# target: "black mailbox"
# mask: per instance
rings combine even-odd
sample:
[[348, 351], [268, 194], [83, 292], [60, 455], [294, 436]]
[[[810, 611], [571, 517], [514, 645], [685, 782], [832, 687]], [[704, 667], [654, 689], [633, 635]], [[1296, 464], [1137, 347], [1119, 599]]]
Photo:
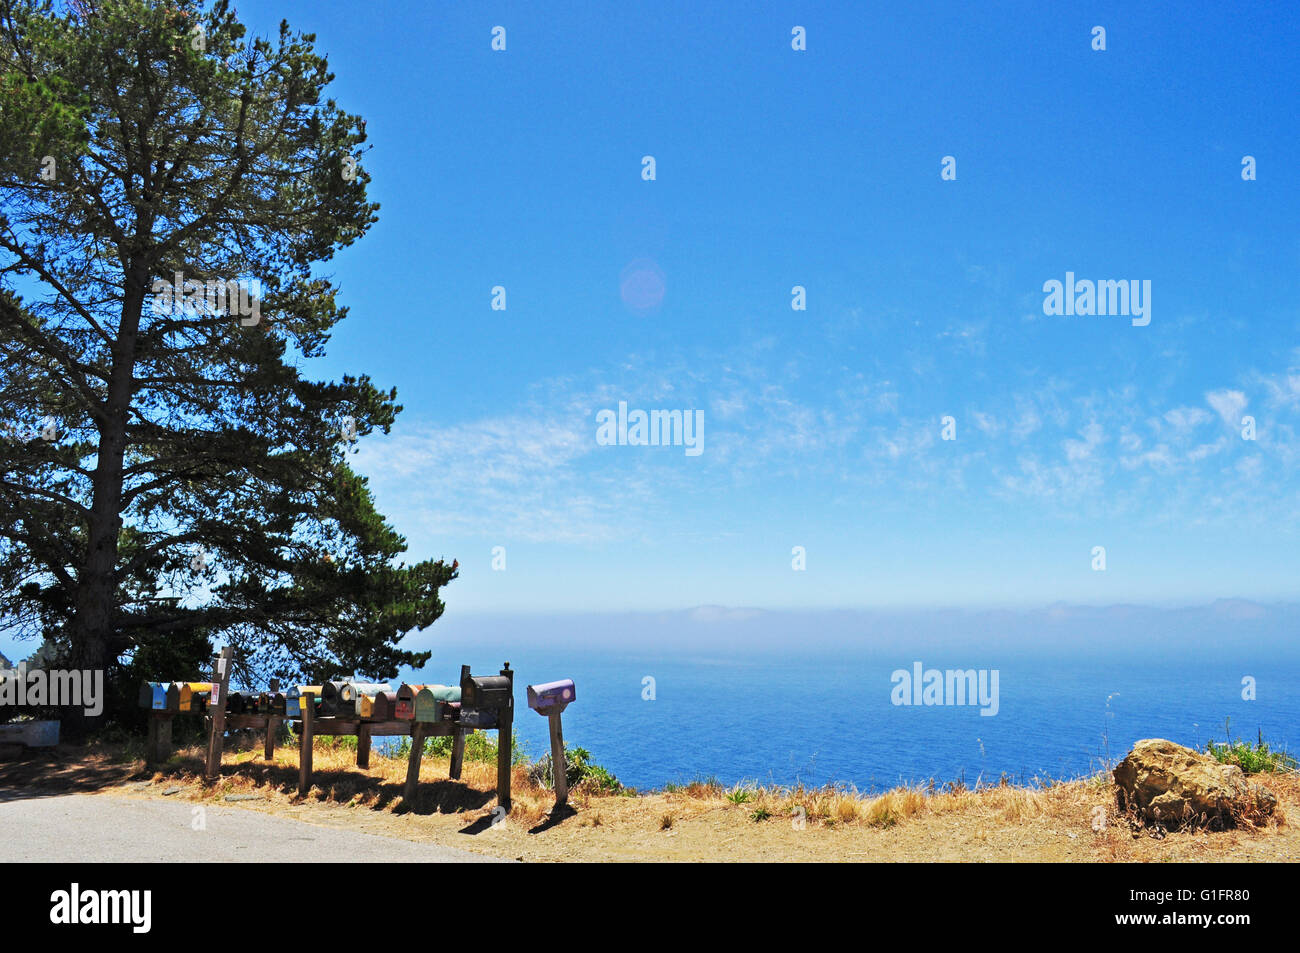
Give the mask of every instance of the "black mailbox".
[[467, 674], [462, 678], [461, 689], [461, 702], [464, 709], [491, 709], [498, 710], [512, 707], [512, 679], [507, 676], [475, 676]]
[[351, 714], [352, 705], [343, 701], [342, 694], [346, 682], [342, 680], [322, 682], [319, 707], [319, 713], [322, 717], [337, 716], [344, 713], [345, 707]]
[[497, 709], [469, 709], [461, 708], [457, 724], [464, 728], [479, 729], [494, 729], [500, 727]]

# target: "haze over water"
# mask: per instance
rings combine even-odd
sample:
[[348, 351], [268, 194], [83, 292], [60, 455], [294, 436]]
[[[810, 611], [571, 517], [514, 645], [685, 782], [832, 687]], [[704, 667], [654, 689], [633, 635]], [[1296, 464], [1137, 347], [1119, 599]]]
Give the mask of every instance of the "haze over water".
[[[1223, 739], [1226, 718], [1234, 736], [1295, 748], [1300, 740], [1300, 654], [1286, 634], [1295, 630], [1296, 607], [1224, 602], [1194, 609], [1056, 607], [1036, 612], [774, 612], [716, 609], [630, 615], [448, 617], [411, 642], [434, 650], [433, 660], [411, 681], [455, 681], [462, 663], [493, 674], [507, 659], [517, 674], [516, 733], [533, 757], [546, 752], [546, 721], [525, 708], [525, 684], [574, 677], [578, 698], [563, 715], [567, 742], [587, 749], [626, 784], [645, 789], [712, 776], [725, 783], [848, 784], [868, 791], [907, 782], [1078, 777], [1118, 760], [1139, 738], [1164, 737], [1190, 746]], [[979, 706], [910, 706], [891, 703], [891, 673], [920, 661], [926, 668], [998, 670], [997, 715], [981, 716]], [[1243, 700], [1242, 678], [1256, 679], [1256, 700]], [[646, 677], [654, 678], [654, 700], [644, 699]]]

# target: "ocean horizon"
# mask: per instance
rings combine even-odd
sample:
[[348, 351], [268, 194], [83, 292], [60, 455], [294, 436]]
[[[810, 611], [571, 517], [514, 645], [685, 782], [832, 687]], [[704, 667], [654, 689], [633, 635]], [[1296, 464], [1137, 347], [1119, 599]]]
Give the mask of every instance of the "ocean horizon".
[[[838, 785], [869, 793], [903, 785], [995, 783], [1002, 778], [1028, 784], [1086, 776], [1118, 761], [1140, 738], [1161, 737], [1196, 748], [1228, 735], [1295, 750], [1300, 722], [1300, 654], [1287, 645], [1296, 607], [1221, 602], [1199, 609], [1056, 607], [1037, 611], [785, 612], [715, 608], [643, 614], [447, 617], [407, 642], [435, 653], [422, 670], [401, 672], [399, 681], [455, 682], [462, 664], [492, 675], [508, 660], [516, 674], [515, 737], [533, 759], [547, 753], [547, 722], [526, 707], [526, 684], [573, 677], [578, 698], [564, 714], [564, 737], [630, 786], [645, 790], [710, 778], [725, 784]], [[996, 673], [996, 704], [908, 704], [895, 674], [925, 669]], [[1182, 651], [1170, 651], [1169, 641], [1182, 637]]]

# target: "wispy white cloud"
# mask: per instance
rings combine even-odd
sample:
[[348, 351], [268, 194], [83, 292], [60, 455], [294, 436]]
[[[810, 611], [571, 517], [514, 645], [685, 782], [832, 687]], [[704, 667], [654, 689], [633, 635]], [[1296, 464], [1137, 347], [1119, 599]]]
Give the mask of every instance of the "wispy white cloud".
[[[707, 509], [710, 494], [793, 477], [834, 485], [834, 499], [854, 500], [853, 486], [906, 499], [957, 487], [973, 505], [1031, 507], [1072, 517], [1120, 516], [1143, 521], [1234, 519], [1295, 504], [1300, 373], [1258, 374], [1204, 392], [1204, 406], [1164, 402], [1156, 389], [1096, 390], [1058, 377], [1009, 390], [959, 413], [957, 441], [940, 440], [942, 400], [895, 384], [888, 376], [787, 355], [760, 338], [723, 353], [629, 358], [617, 367], [537, 382], [532, 397], [507, 413], [445, 426], [401, 420], [392, 436], [364, 441], [356, 463], [403, 531], [580, 543], [698, 534], [687, 513]], [[623, 400], [635, 407], [705, 409], [705, 453], [696, 459], [670, 448], [602, 448], [595, 443], [595, 412]], [[1240, 439], [1240, 418], [1254, 397], [1270, 409], [1256, 442]], [[1256, 486], [1271, 479], [1275, 487], [1262, 504]]]
[[1205, 399], [1220, 417], [1226, 425], [1234, 429], [1240, 426], [1241, 418], [1249, 400], [1241, 390], [1224, 389], [1208, 392]]

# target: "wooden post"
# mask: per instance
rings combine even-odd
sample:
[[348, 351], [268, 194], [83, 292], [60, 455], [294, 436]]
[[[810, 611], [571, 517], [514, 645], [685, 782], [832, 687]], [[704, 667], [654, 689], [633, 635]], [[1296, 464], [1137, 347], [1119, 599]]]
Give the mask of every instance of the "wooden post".
[[562, 731], [560, 710], [553, 710], [548, 716], [550, 735], [553, 774], [557, 808], [567, 803], [567, 766]]
[[368, 768], [371, 744], [370, 724], [361, 723], [358, 727], [357, 764], [358, 768]]
[[300, 763], [299, 794], [305, 796], [310, 789], [314, 740], [314, 693], [304, 692], [302, 696], [302, 719], [300, 739]]
[[280, 719], [272, 714], [268, 714], [264, 750], [264, 756], [265, 760], [270, 761], [274, 759], [275, 743], [275, 737]]
[[[449, 768], [449, 777], [454, 780], [459, 780], [462, 772], [465, 741], [465, 730], [457, 728], [453, 734], [452, 753]], [[461, 668], [460, 683], [463, 692], [467, 677], [470, 673], [470, 666], [463, 664]]]
[[157, 751], [159, 728], [159, 720], [157, 711], [149, 710], [148, 715], [146, 749], [146, 764], [152, 763], [157, 760], [156, 755]]
[[210, 781], [216, 779], [219, 774], [224, 743], [225, 725], [225, 709], [233, 657], [233, 647], [225, 646], [217, 658], [212, 679], [213, 689], [210, 701], [210, 734], [205, 771], [205, 780]]
[[456, 727], [453, 732], [452, 750], [448, 776], [455, 781], [460, 779], [462, 771], [465, 743], [465, 730]]
[[407, 777], [403, 793], [404, 801], [413, 805], [418, 783], [424, 746], [426, 726], [424, 722], [415, 722], [412, 726], [412, 738]]
[[172, 748], [172, 713], [161, 711], [150, 711], [149, 715], [147, 744], [146, 749], [146, 762], [151, 764], [164, 761], [170, 756]]
[[500, 673], [510, 680], [511, 690], [509, 704], [498, 712], [498, 753], [497, 772], [498, 804], [508, 813], [511, 807], [512, 738], [513, 698], [513, 674], [507, 661]]

